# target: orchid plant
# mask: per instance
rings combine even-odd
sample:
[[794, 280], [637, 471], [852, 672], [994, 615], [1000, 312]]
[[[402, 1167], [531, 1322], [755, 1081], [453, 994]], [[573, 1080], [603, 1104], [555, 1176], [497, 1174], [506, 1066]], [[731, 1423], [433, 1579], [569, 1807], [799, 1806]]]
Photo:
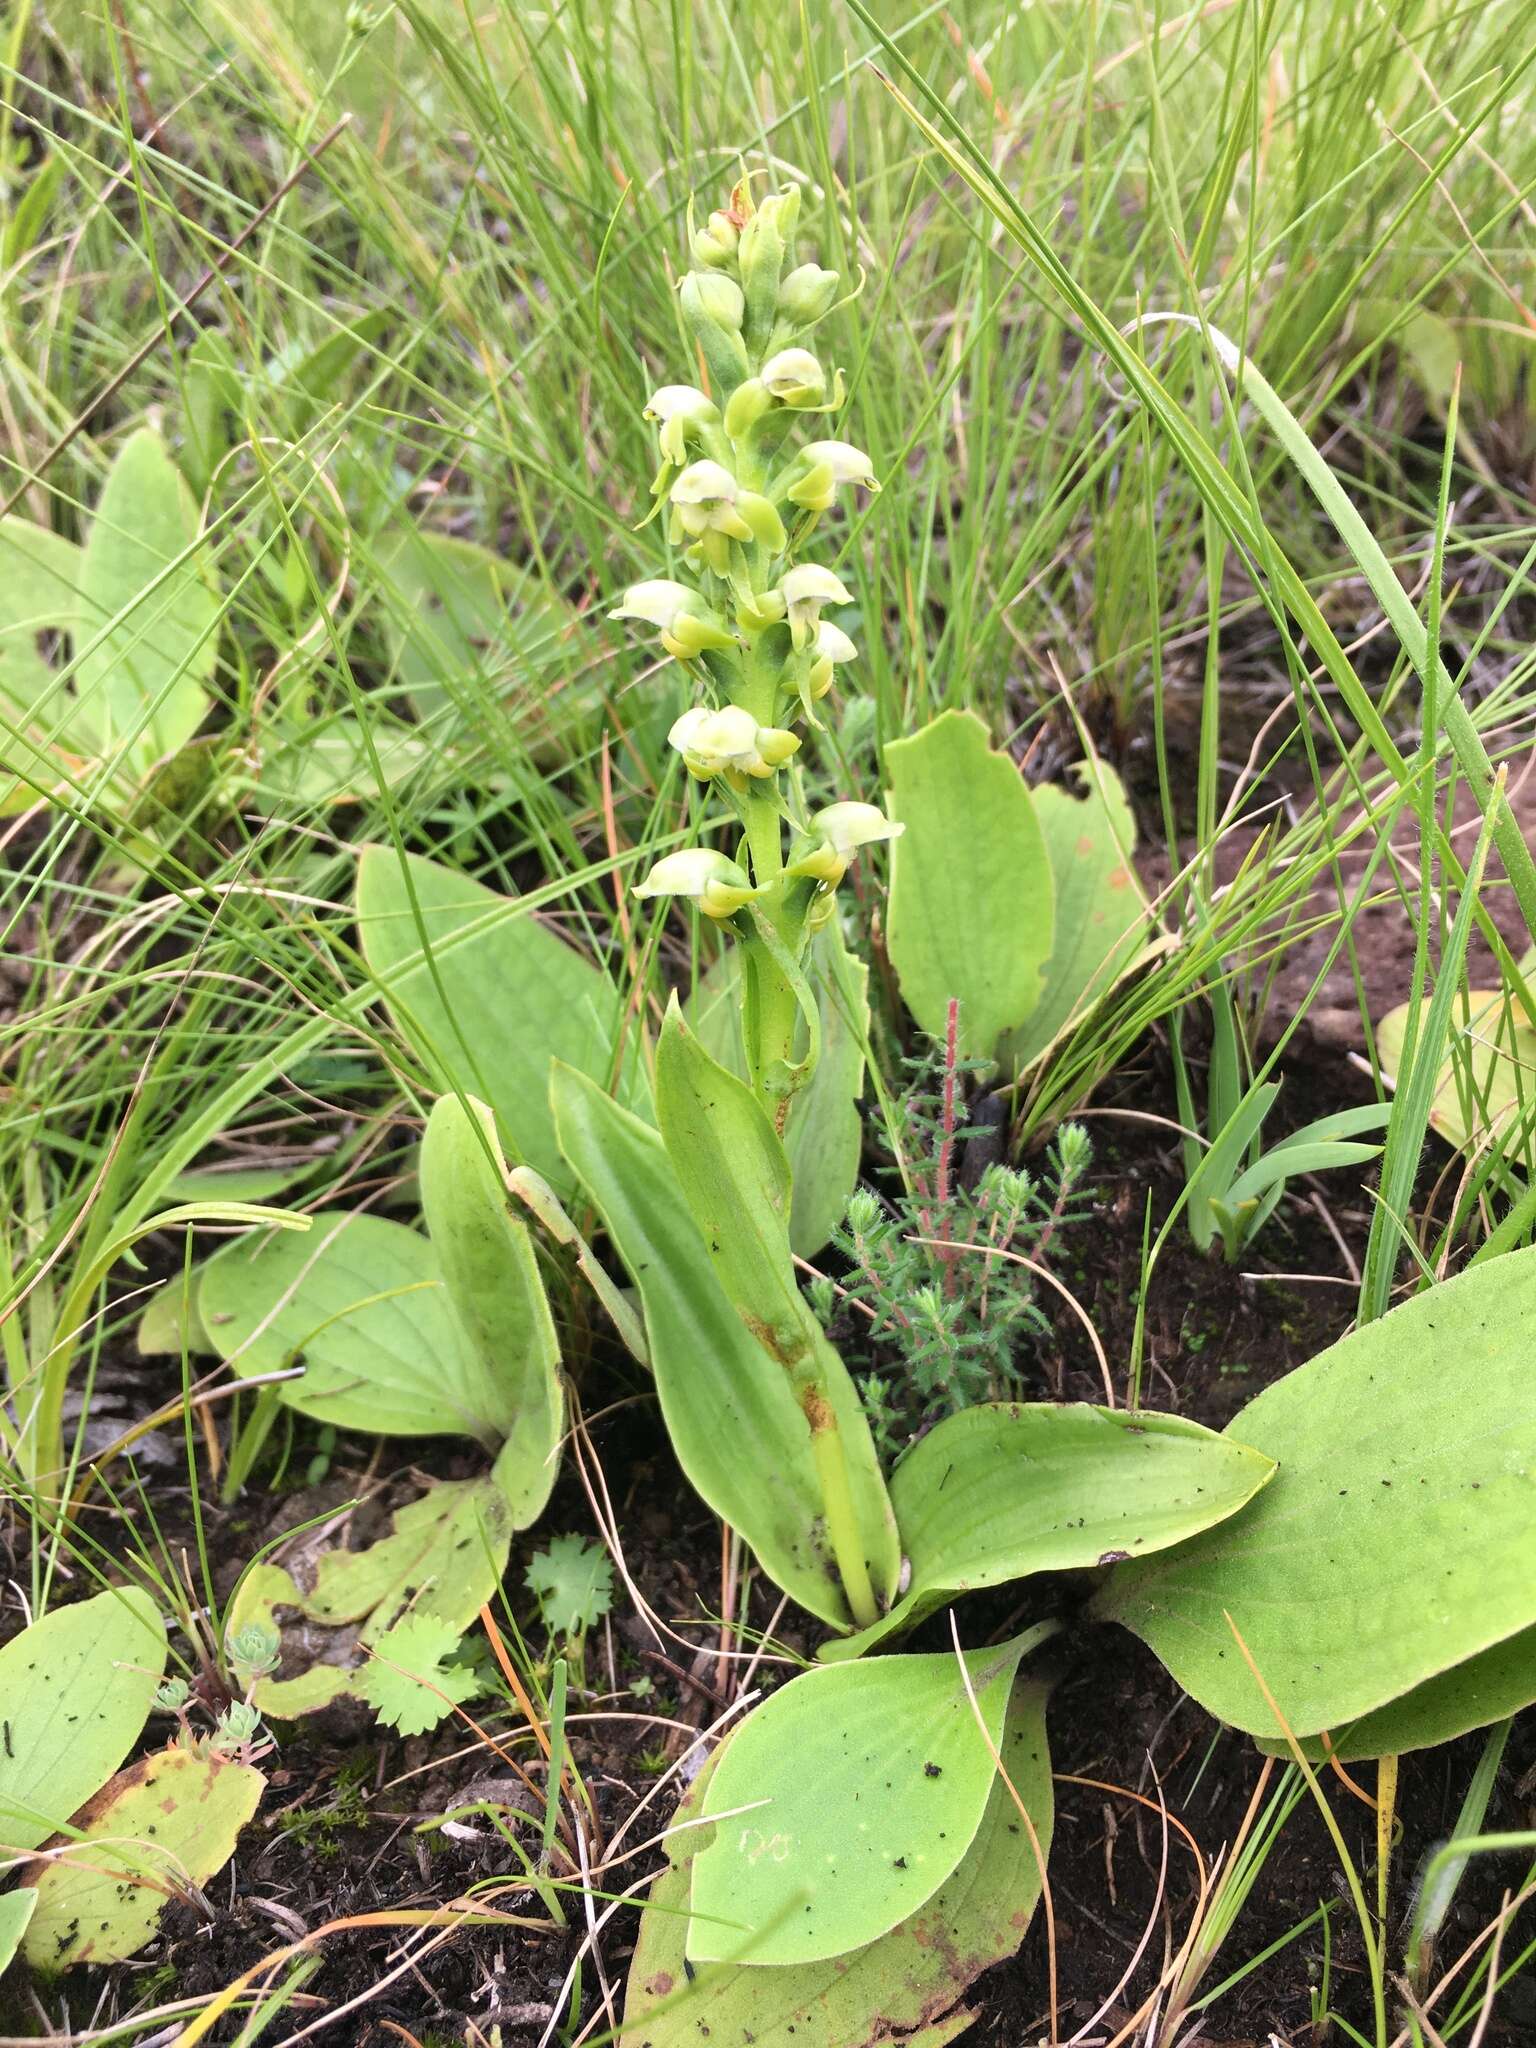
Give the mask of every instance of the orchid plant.
[[698, 844], [662, 856], [634, 889], [639, 898], [681, 897], [733, 932], [742, 949], [745, 1042], [753, 1088], [782, 1134], [791, 1094], [809, 1077], [817, 1046], [816, 1015], [803, 972], [807, 945], [832, 912], [834, 891], [860, 849], [901, 831], [874, 803], [845, 801], [805, 814], [791, 770], [803, 741], [795, 723], [819, 730], [817, 707], [858, 649], [825, 610], [852, 601], [835, 570], [803, 553], [844, 489], [879, 490], [870, 457], [852, 443], [832, 438], [797, 439], [797, 432], [843, 409], [843, 373], [827, 369], [805, 340], [840, 300], [840, 277], [813, 262], [790, 265], [800, 195], [795, 187], [754, 202], [745, 184], [690, 237], [694, 267], [682, 280], [678, 301], [709, 389], [669, 383], [651, 393], [644, 415], [656, 428], [659, 453], [652, 518], [665, 514], [667, 536], [691, 579], [657, 578], [631, 585], [611, 616], [651, 625], [697, 687], [699, 699], [677, 719], [668, 737], [691, 775], [718, 797], [736, 834], [732, 851]]

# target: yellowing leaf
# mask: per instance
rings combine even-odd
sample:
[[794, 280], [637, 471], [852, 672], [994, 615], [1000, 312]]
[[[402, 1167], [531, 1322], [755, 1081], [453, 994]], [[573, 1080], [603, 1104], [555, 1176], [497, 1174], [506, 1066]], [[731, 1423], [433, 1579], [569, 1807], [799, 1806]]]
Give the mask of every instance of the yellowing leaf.
[[21, 1880], [37, 1889], [37, 1904], [21, 1942], [22, 1953], [34, 1968], [53, 1973], [85, 1962], [106, 1963], [130, 1957], [150, 1938], [167, 1903], [206, 1883], [230, 1858], [240, 1831], [256, 1810], [266, 1781], [258, 1770], [225, 1756], [174, 1747], [154, 1753], [119, 1772], [76, 1817], [72, 1828], [52, 1846], [50, 1857], [22, 1867]]
[[[1468, 1149], [1519, 1126], [1536, 1111], [1536, 1033], [1520, 1006], [1498, 991], [1478, 990], [1453, 1004], [1447, 1050], [1438, 1074], [1430, 1114], [1430, 1125], [1457, 1149]], [[1395, 1085], [1405, 1045], [1409, 1006], [1403, 1003], [1376, 1023], [1378, 1054], [1385, 1078]], [[1428, 1013], [1432, 997], [1421, 1002], [1421, 1015]]]
[[[395, 1513], [390, 1533], [360, 1550], [332, 1547], [313, 1556], [300, 1545], [288, 1566], [264, 1562], [243, 1576], [225, 1623], [230, 1634], [255, 1621], [280, 1631], [281, 1663], [278, 1672], [257, 1681], [253, 1700], [265, 1715], [289, 1720], [317, 1711], [343, 1695], [361, 1695], [370, 1651], [404, 1618], [442, 1625], [458, 1640], [500, 1583], [510, 1546], [511, 1520], [505, 1496], [492, 1477], [467, 1481], [442, 1481]], [[278, 1619], [279, 1609], [296, 1609], [298, 1619]]]

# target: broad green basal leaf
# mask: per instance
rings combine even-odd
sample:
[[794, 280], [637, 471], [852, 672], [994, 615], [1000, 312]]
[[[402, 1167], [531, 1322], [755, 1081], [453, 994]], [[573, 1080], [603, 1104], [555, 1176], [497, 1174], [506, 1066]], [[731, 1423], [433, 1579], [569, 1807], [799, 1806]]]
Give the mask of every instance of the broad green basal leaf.
[[[842, 1467], [859, 1536], [838, 1553], [839, 1568], [858, 1619], [870, 1621], [893, 1590], [898, 1566], [895, 1527], [873, 1440], [849, 1375], [799, 1292], [789, 1239], [790, 1171], [785, 1149], [751, 1087], [716, 1062], [684, 1022], [674, 997], [659, 1038], [656, 1067], [656, 1110], [669, 1160], [721, 1288], [774, 1371], [787, 1378], [824, 1471], [829, 1463]], [[755, 1459], [755, 1443], [734, 1445], [737, 1456]]]
[[1262, 1737], [1281, 1733], [1236, 1641], [1239, 1633], [1292, 1732], [1301, 1737], [1344, 1727], [1536, 1626], [1536, 1406], [1530, 1398], [1530, 1331], [1536, 1318], [1536, 1248], [1491, 1260], [1425, 1292], [1346, 1338], [1259, 1395], [1233, 1422], [1228, 1433], [1276, 1458], [1278, 1474], [1243, 1517], [1165, 1557], [1119, 1568], [1095, 1600], [1100, 1612], [1141, 1634], [1188, 1692], [1211, 1712]]
[[[868, 968], [848, 949], [835, 923], [830, 923], [812, 940], [807, 972], [817, 999], [821, 1030], [821, 1054], [809, 1082], [792, 1096], [783, 1140], [792, 1172], [790, 1236], [795, 1255], [812, 1260], [826, 1245], [858, 1180], [864, 1125], [859, 1105], [864, 1085], [864, 1050], [869, 1031]], [[713, 1056], [739, 1078], [747, 1078], [740, 1032], [740, 960], [734, 946], [724, 951], [701, 983], [686, 1011], [690, 1024]]]
[[1136, 959], [1144, 944], [1149, 914], [1132, 862], [1136, 841], [1135, 819], [1115, 772], [1096, 759], [1080, 766], [1081, 798], [1051, 784], [1031, 791], [1034, 810], [1045, 840], [1053, 879], [1055, 907], [1054, 940], [1045, 966], [1042, 998], [1022, 1029], [1009, 1035], [1004, 1057], [1014, 1071], [1021, 1071], [1045, 1053], [1075, 1018], [1080, 1018]]
[[283, 1401], [319, 1421], [388, 1435], [472, 1435], [489, 1446], [499, 1446], [512, 1408], [499, 1373], [475, 1348], [453, 1308], [437, 1251], [419, 1232], [366, 1212], [320, 1212], [307, 1235], [257, 1233], [223, 1248], [203, 1268], [196, 1298], [202, 1327], [221, 1355], [246, 1377], [303, 1365], [304, 1377], [281, 1385]]
[[1053, 882], [1046, 846], [1027, 785], [1009, 756], [991, 750], [985, 725], [971, 712], [946, 711], [915, 735], [886, 747], [890, 814], [907, 828], [893, 844], [887, 945], [907, 1004], [923, 1031], [942, 1038], [950, 999], [958, 999], [961, 1051], [967, 1056], [991, 1061], [1004, 1033], [1016, 1031], [1030, 1018], [1042, 996], [1044, 966], [1051, 953], [1055, 923]]
[[242, 1827], [254, 1814], [266, 1782], [259, 1770], [229, 1757], [184, 1747], [158, 1751], [120, 1771], [83, 1809], [46, 1859], [24, 1866], [21, 1878], [37, 1890], [37, 1904], [20, 1946], [32, 1967], [52, 1973], [86, 1962], [104, 1964], [130, 1957], [152, 1936], [163, 1909], [190, 1886], [201, 1887], [227, 1863]]
[[[570, 1191], [571, 1178], [555, 1142], [548, 1096], [549, 1063], [556, 1058], [607, 1085], [623, 1042], [622, 999], [608, 977], [517, 903], [436, 862], [409, 855], [404, 870], [393, 850], [371, 846], [359, 858], [357, 898], [360, 941], [369, 969], [383, 987], [400, 1032], [442, 1089], [476, 1094], [493, 1108], [508, 1154], [533, 1166], [562, 1196]], [[645, 1107], [644, 1085], [630, 1064], [635, 1105]]]
[[686, 1954], [693, 1963], [734, 1960], [756, 1967], [817, 1962], [866, 1946], [917, 1911], [955, 1872], [976, 1836], [994, 1783], [994, 1756], [1019, 1661], [1033, 1639], [1025, 1636], [999, 1648], [966, 1653], [965, 1662], [985, 1735], [955, 1655], [894, 1656], [815, 1669], [794, 1679], [757, 1708], [732, 1737], [710, 1780], [703, 1812], [723, 1817], [713, 1842], [695, 1861]]
[[274, 721], [263, 727], [258, 738], [259, 755], [255, 772], [234, 781], [251, 792], [244, 808], [270, 815], [287, 816], [329, 807], [375, 801], [383, 791], [395, 791], [422, 770], [442, 762], [441, 752], [424, 739], [419, 729], [382, 716], [373, 719], [366, 730], [359, 719], [341, 712], [290, 727]]
[[[1342, 1762], [1398, 1754], [1435, 1746], [1523, 1710], [1536, 1700], [1536, 1629], [1534, 1625], [1417, 1687], [1402, 1697], [1322, 1739], [1307, 1739], [1302, 1747], [1317, 1759], [1329, 1754]], [[1260, 1737], [1258, 1746], [1274, 1754], [1290, 1754], [1289, 1745], [1280, 1738]]]
[[133, 1588], [105, 1592], [51, 1611], [0, 1648], [0, 1842], [12, 1851], [31, 1850], [48, 1837], [105, 1783], [139, 1737], [164, 1672], [167, 1637], [156, 1605], [144, 1590]]
[[495, 1469], [518, 1529], [526, 1527], [540, 1514], [554, 1485], [564, 1415], [558, 1340], [527, 1227], [510, 1213], [501, 1157], [490, 1109], [473, 1099], [444, 1096], [435, 1104], [427, 1124], [420, 1162], [421, 1197], [425, 1219], [459, 1325], [481, 1366], [481, 1386], [494, 1404], [486, 1414], [504, 1440]]
[[[917, 1912], [859, 1951], [824, 1962], [770, 1967], [715, 1965], [692, 1972], [685, 1956], [690, 1881], [695, 1860], [726, 1822], [695, 1826], [711, 1771], [706, 1770], [675, 1817], [666, 1869], [650, 1892], [628, 1982], [621, 2048], [696, 2048], [705, 2039], [726, 2044], [750, 2038], [761, 2048], [803, 2048], [806, 2043], [836, 2041], [840, 2048], [872, 2048], [898, 2040], [907, 2048], [939, 2048], [973, 2022], [975, 2011], [954, 2005], [982, 1970], [1016, 1951], [1040, 1892], [1040, 1863], [1002, 1777], [995, 1779], [974, 1842], [956, 1871]], [[1013, 1691], [1000, 1748], [1004, 1765], [1033, 1825], [1042, 1857], [1048, 1857], [1053, 1817], [1053, 1791], [1046, 1740], [1044, 1687], [1022, 1682]]]
[[859, 1635], [824, 1647], [828, 1661], [858, 1655], [962, 1593], [1042, 1572], [1092, 1567], [1165, 1549], [1238, 1512], [1271, 1477], [1274, 1463], [1259, 1452], [1184, 1419], [1083, 1405], [994, 1405], [966, 1409], [940, 1422], [899, 1464], [889, 1485], [902, 1545], [912, 1571], [907, 1593], [883, 1620]]
[[73, 621], [77, 698], [96, 724], [104, 750], [125, 749], [129, 768], [139, 772], [186, 743], [209, 707], [206, 688], [214, 675], [219, 601], [199, 538], [196, 507], [159, 434], [143, 427], [124, 443], [107, 475], [83, 550], [80, 585]]
[[[587, 1078], [557, 1065], [552, 1085], [556, 1119], [566, 1157], [599, 1211], [609, 1238], [640, 1292], [657, 1391], [672, 1446], [687, 1477], [709, 1506], [745, 1538], [770, 1576], [801, 1605], [836, 1627], [851, 1622], [822, 1529], [822, 1505], [806, 1422], [784, 1371], [749, 1334], [721, 1288], [658, 1134], [620, 1108]], [[850, 1381], [837, 1418], [850, 1433], [866, 1426]], [[895, 1571], [893, 1531], [889, 1570]]]
[[419, 718], [427, 722], [445, 710], [487, 709], [486, 684], [498, 695], [529, 680], [521, 665], [531, 653], [556, 641], [573, 624], [570, 612], [511, 565], [475, 542], [410, 525], [389, 538], [379, 550], [381, 612], [399, 674]]

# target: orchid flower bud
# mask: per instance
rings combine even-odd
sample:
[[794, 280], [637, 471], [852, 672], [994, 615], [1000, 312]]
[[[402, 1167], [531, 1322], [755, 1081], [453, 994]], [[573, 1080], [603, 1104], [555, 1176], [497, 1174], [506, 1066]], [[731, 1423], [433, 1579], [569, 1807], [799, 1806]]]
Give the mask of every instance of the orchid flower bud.
[[851, 595], [833, 572], [817, 564], [801, 564], [789, 570], [778, 587], [784, 602], [793, 645], [797, 650], [805, 647], [811, 640], [819, 623], [820, 608], [827, 603], [851, 603]]
[[690, 773], [702, 781], [720, 775], [735, 787], [745, 778], [764, 779], [772, 775], [801, 746], [798, 736], [784, 729], [759, 726], [755, 718], [740, 706], [729, 704], [714, 710], [698, 706], [682, 714], [669, 731], [669, 743], [681, 753]]
[[852, 801], [836, 803], [814, 813], [809, 822], [809, 844], [784, 870], [791, 875], [813, 877], [830, 889], [840, 882], [859, 850], [867, 845], [892, 840], [905, 830], [904, 824], [891, 820], [874, 805]]
[[679, 287], [679, 301], [685, 324], [703, 354], [713, 384], [726, 395], [749, 375], [749, 364], [741, 332], [746, 307], [740, 285], [719, 271], [701, 270], [686, 273]]
[[733, 442], [740, 443], [763, 416], [770, 411], [775, 400], [761, 377], [752, 377], [738, 385], [725, 406], [724, 431]]
[[828, 510], [834, 502], [838, 483], [853, 483], [874, 493], [880, 488], [868, 456], [850, 444], [838, 441], [817, 441], [805, 445], [800, 451], [801, 474], [788, 487], [786, 495], [791, 502], [818, 513]]
[[687, 445], [690, 429], [696, 430], [720, 424], [720, 409], [701, 391], [689, 385], [667, 385], [657, 389], [648, 400], [643, 415], [647, 421], [659, 423], [659, 448], [665, 461], [680, 467], [688, 461]]
[[625, 591], [622, 603], [607, 614], [614, 619], [639, 619], [658, 628], [664, 648], [676, 658], [691, 659], [708, 650], [724, 651], [736, 646], [732, 635], [709, 608], [700, 594], [683, 584], [665, 579], [655, 579], [635, 584]]
[[858, 650], [847, 634], [830, 622], [823, 620], [818, 622], [815, 640], [812, 644], [814, 657], [809, 674], [809, 694], [813, 702], [825, 696], [833, 685], [835, 665], [856, 659]]
[[718, 920], [730, 917], [758, 894], [745, 872], [725, 855], [712, 849], [688, 848], [663, 857], [631, 891], [636, 898], [646, 899], [669, 895], [694, 899], [703, 913]]
[[781, 322], [808, 329], [823, 318], [836, 301], [840, 273], [824, 269], [812, 261], [790, 270], [781, 283], [778, 299], [778, 311]]
[[826, 397], [826, 375], [816, 357], [808, 349], [793, 347], [778, 351], [763, 364], [760, 379], [772, 398], [781, 404], [800, 409], [819, 407]]
[[799, 188], [791, 187], [781, 193], [770, 194], [762, 200], [744, 226], [737, 251], [738, 266], [746, 297], [746, 325], [749, 338], [761, 348], [774, 324], [782, 275], [799, 211]]
[[709, 270], [719, 269], [729, 264], [736, 254], [740, 233], [736, 220], [727, 212], [717, 210], [711, 213], [704, 228], [693, 232], [690, 242], [693, 259], [701, 268]]

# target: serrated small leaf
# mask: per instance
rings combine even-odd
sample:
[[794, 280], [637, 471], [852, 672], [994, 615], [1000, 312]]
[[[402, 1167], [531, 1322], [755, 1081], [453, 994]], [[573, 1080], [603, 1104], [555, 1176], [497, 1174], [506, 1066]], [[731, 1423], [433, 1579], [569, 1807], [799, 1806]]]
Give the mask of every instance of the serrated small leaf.
[[164, 1672], [168, 1644], [159, 1611], [146, 1590], [131, 1588], [108, 1591], [51, 1611], [0, 1649], [0, 1839], [12, 1852], [35, 1848], [105, 1783], [139, 1737]]
[[1054, 891], [1049, 856], [1028, 788], [1012, 759], [991, 749], [985, 725], [974, 713], [951, 710], [885, 750], [891, 813], [906, 829], [893, 844], [887, 944], [905, 1001], [923, 1032], [942, 1038], [950, 999], [959, 1001], [959, 1042], [964, 1055], [990, 1062], [1004, 1034], [1024, 1026], [1040, 1001], [1054, 934]]
[[554, 1635], [567, 1638], [581, 1633], [612, 1608], [613, 1564], [604, 1548], [571, 1532], [554, 1538], [546, 1547], [535, 1553], [525, 1573], [525, 1583], [535, 1593], [546, 1625]]
[[[369, 1649], [405, 1616], [446, 1626], [459, 1641], [481, 1607], [494, 1596], [506, 1566], [512, 1531], [507, 1504], [499, 1487], [489, 1477], [467, 1481], [438, 1481], [425, 1494], [395, 1512], [389, 1534], [361, 1549], [330, 1548], [312, 1558], [301, 1551], [290, 1568], [266, 1561], [244, 1574], [225, 1620], [228, 1633], [257, 1622], [280, 1630], [281, 1662], [278, 1673], [257, 1680], [253, 1701], [266, 1716], [290, 1720], [319, 1710], [343, 1695], [358, 1695]], [[278, 1620], [279, 1609], [296, 1609], [299, 1623]]]
[[955, 1872], [977, 1834], [994, 1781], [994, 1756], [1019, 1660], [1031, 1639], [1022, 1637], [1000, 1648], [966, 1653], [965, 1663], [987, 1735], [978, 1724], [956, 1657], [902, 1655], [812, 1669], [773, 1694], [736, 1730], [711, 1779], [703, 1809], [708, 1817], [728, 1816], [694, 1864], [687, 1956], [694, 1963], [736, 1959], [757, 1968], [822, 1961], [864, 1947], [919, 1909]]
[[49, 1858], [23, 1866], [20, 1880], [35, 1887], [39, 1898], [21, 1943], [22, 1953], [34, 1968], [51, 1974], [87, 1962], [102, 1964], [131, 1957], [151, 1936], [167, 1903], [210, 1880], [228, 1861], [242, 1827], [253, 1816], [266, 1783], [260, 1771], [225, 1756], [174, 1747], [154, 1753], [119, 1772], [89, 1803], [51, 1848]]
[[481, 1684], [472, 1670], [448, 1662], [461, 1644], [459, 1631], [431, 1617], [409, 1616], [388, 1629], [373, 1646], [374, 1653], [360, 1673], [357, 1690], [375, 1710], [380, 1720], [405, 1737], [429, 1732], [451, 1713], [454, 1704], [473, 1697]]

